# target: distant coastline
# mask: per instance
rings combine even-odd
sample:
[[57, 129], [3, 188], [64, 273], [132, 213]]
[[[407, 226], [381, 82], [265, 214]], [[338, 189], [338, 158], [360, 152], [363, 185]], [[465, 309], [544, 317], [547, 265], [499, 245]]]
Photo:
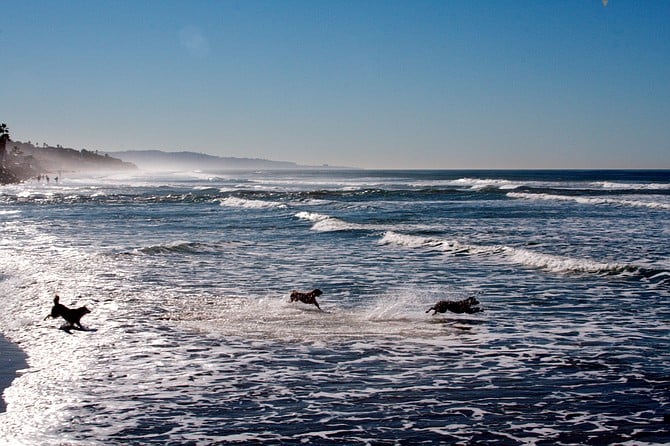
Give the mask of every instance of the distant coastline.
[[303, 165], [289, 161], [278, 161], [254, 158], [223, 157], [190, 151], [170, 152], [158, 150], [105, 151], [77, 150], [60, 146], [42, 145], [41, 147], [31, 142], [9, 141], [4, 165], [0, 167], [0, 185], [22, 182], [29, 179], [50, 175], [55, 178], [62, 172], [87, 172], [105, 170], [147, 170], [151, 171], [172, 170], [291, 170], [310, 169], [357, 170], [356, 168], [324, 164], [320, 165]]
[[105, 170], [137, 170], [137, 165], [94, 151], [83, 149], [79, 151], [74, 149], [47, 145], [38, 146], [32, 142], [8, 141], [6, 145], [6, 150], [0, 172], [0, 184], [18, 183], [33, 178], [50, 175], [55, 178], [64, 172], [81, 172]]
[[159, 150], [132, 150], [128, 151], [107, 152], [105, 153], [136, 165], [143, 170], [239, 170], [259, 169], [278, 170], [301, 169], [354, 169], [350, 167], [331, 166], [326, 164], [315, 166], [308, 166], [289, 161], [278, 161], [256, 158], [224, 157], [189, 151], [168, 152]]

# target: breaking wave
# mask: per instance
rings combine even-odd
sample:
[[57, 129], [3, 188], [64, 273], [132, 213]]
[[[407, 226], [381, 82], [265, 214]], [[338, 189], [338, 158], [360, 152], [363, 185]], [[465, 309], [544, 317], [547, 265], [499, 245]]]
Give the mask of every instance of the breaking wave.
[[601, 182], [592, 182], [591, 185], [602, 188], [606, 189], [621, 190], [666, 190], [670, 189], [670, 184], [666, 183], [628, 183], [614, 182], [605, 181]]
[[392, 231], [386, 231], [379, 243], [383, 245], [392, 244], [412, 248], [433, 248], [452, 253], [458, 253], [463, 252], [470, 253], [471, 247], [452, 240], [447, 240], [399, 233]]
[[581, 204], [598, 205], [612, 205], [621, 206], [644, 207], [654, 209], [670, 209], [670, 203], [664, 203], [656, 201], [651, 201], [624, 199], [620, 198], [602, 197], [575, 196], [541, 193], [513, 192], [508, 192], [507, 196], [511, 198], [531, 200], [573, 201]]
[[247, 199], [235, 197], [230, 197], [224, 198], [219, 200], [221, 206], [236, 207], [236, 208], [257, 209], [282, 208], [287, 208], [286, 204], [278, 202], [255, 199]]
[[313, 222], [312, 230], [319, 232], [331, 232], [357, 230], [370, 230], [374, 228], [369, 225], [347, 222], [337, 218], [322, 214], [304, 211], [302, 211], [295, 214], [296, 218]]
[[131, 253], [134, 254], [155, 255], [178, 254], [203, 254], [216, 251], [216, 246], [206, 243], [182, 241], [181, 240], [168, 243], [149, 246], [134, 249]]
[[469, 188], [476, 191], [479, 190], [495, 189], [508, 190], [517, 188], [527, 184], [527, 183], [503, 179], [489, 179], [467, 178], [463, 178], [450, 182], [450, 185]]
[[657, 283], [670, 283], [670, 272], [661, 268], [654, 268], [625, 263], [609, 262], [602, 262], [589, 259], [579, 259], [557, 255], [537, 252], [528, 249], [511, 247], [502, 245], [475, 245], [462, 243], [456, 240], [451, 240], [403, 234], [388, 230], [378, 242], [382, 245], [396, 245], [411, 248], [422, 248], [435, 250], [456, 255], [470, 255], [501, 256], [517, 264], [529, 267], [546, 270], [555, 273], [584, 273], [604, 275], [611, 275], [630, 274], [643, 277]]

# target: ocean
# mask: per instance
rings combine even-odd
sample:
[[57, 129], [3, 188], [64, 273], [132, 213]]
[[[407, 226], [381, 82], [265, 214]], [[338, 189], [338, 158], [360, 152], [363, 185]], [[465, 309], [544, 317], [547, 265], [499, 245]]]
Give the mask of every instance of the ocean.
[[[297, 171], [128, 173], [62, 177], [59, 181], [0, 186], [0, 333], [26, 351], [28, 366], [4, 393], [8, 411], [0, 414], [0, 444], [49, 445], [200, 445], [237, 443], [302, 444], [642, 445], [670, 442], [670, 171], [424, 171], [304, 170]], [[45, 319], [57, 293], [64, 305], [91, 309], [81, 320], [86, 330], [61, 330], [64, 320]], [[475, 295], [484, 311], [476, 314], [425, 314], [439, 300], [458, 300]], [[321, 289], [320, 307], [288, 301], [291, 290]]]

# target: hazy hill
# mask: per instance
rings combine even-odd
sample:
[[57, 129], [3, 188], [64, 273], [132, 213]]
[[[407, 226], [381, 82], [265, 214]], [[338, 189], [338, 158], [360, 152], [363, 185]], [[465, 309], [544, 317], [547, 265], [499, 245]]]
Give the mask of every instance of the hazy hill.
[[135, 164], [141, 169], [152, 170], [181, 170], [185, 169], [198, 170], [251, 169], [293, 169], [306, 168], [293, 162], [264, 160], [266, 159], [224, 157], [192, 152], [166, 152], [158, 150], [139, 150], [134, 151], [109, 152], [109, 154]]
[[43, 174], [57, 174], [61, 172], [83, 172], [103, 170], [119, 170], [138, 169], [135, 165], [117, 158], [104, 154], [83, 149], [79, 151], [74, 149], [44, 145], [40, 147], [28, 142], [8, 141], [6, 148], [7, 152], [4, 161], [4, 167], [0, 173], [0, 184], [19, 182]]
[[16, 158], [22, 158], [34, 162], [36, 167], [45, 172], [68, 171], [84, 171], [105, 169], [108, 170], [115, 170], [136, 169], [137, 167], [133, 164], [111, 156], [107, 154], [91, 151], [85, 149], [77, 150], [69, 148], [48, 146], [39, 147], [29, 143], [24, 143], [17, 141], [13, 141], [8, 144], [8, 148], [12, 148], [11, 153]]

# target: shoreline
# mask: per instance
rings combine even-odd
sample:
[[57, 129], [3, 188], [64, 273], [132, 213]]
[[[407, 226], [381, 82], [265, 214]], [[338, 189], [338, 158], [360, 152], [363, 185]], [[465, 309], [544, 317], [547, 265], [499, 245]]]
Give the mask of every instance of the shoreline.
[[11, 385], [12, 381], [18, 376], [16, 371], [27, 368], [27, 355], [15, 344], [6, 339], [4, 336], [0, 335], [0, 413], [6, 412], [6, 404], [4, 398], [4, 390]]

